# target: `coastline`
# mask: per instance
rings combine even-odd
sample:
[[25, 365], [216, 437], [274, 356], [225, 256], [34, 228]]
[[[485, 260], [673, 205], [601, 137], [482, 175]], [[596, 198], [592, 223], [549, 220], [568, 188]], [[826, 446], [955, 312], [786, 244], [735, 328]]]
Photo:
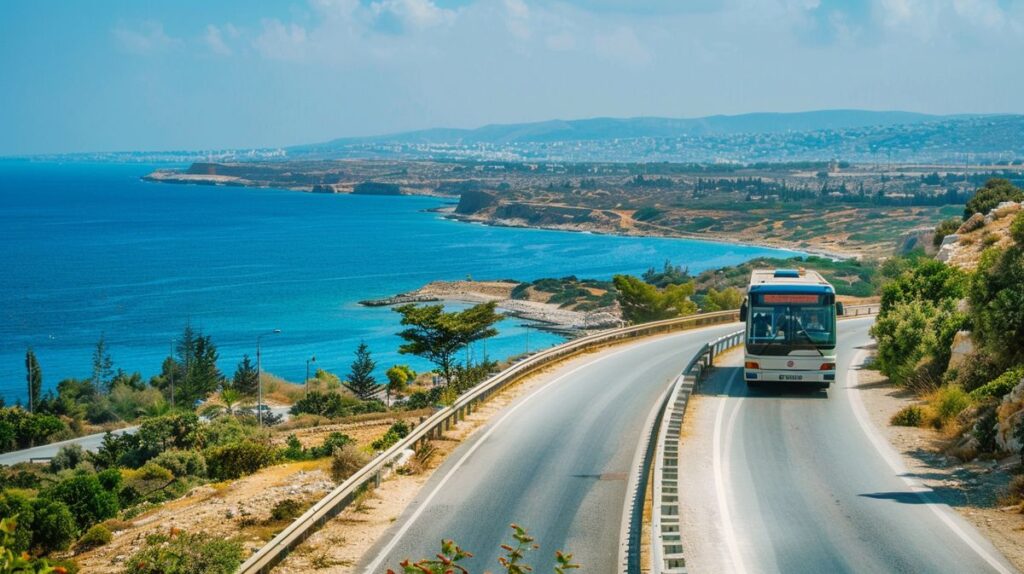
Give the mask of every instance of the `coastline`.
[[[841, 251], [805, 246], [791, 242], [771, 240], [754, 241], [730, 235], [712, 232], [696, 233], [666, 230], [656, 231], [634, 229], [634, 233], [598, 227], [586, 228], [562, 225], [532, 224], [519, 220], [493, 219], [455, 213], [455, 206], [444, 205], [430, 208], [424, 211], [438, 214], [447, 219], [464, 223], [473, 223], [497, 227], [536, 229], [626, 237], [640, 237], [666, 239], [683, 239], [715, 243], [729, 243], [742, 246], [785, 250], [808, 256], [818, 256], [836, 260], [861, 259], [865, 254], [858, 251]], [[145, 182], [160, 183], [233, 187], [249, 187], [261, 189], [277, 189], [307, 193], [350, 194], [352, 190], [335, 188], [329, 192], [314, 191], [314, 186], [295, 186], [265, 185], [249, 180], [232, 176], [182, 173], [157, 170], [140, 178]], [[415, 192], [403, 191], [399, 196], [416, 196], [452, 200], [457, 200], [460, 196], [431, 192], [417, 188]]]
[[573, 336], [623, 325], [621, 315], [616, 307], [598, 309], [586, 312], [567, 309], [551, 303], [534, 300], [512, 298], [512, 290], [520, 283], [505, 281], [433, 281], [415, 290], [378, 299], [359, 301], [360, 305], [371, 307], [390, 306], [411, 303], [440, 302], [477, 303], [496, 302], [497, 308], [509, 316], [536, 323], [538, 329], [569, 336]]

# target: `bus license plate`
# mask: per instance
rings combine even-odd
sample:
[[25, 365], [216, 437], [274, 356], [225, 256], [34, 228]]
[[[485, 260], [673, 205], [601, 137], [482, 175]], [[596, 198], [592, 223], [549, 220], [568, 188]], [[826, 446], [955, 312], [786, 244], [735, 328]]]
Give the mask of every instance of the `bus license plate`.
[[794, 375], [780, 374], [779, 376], [780, 380], [795, 381], [801, 381], [803, 377], [800, 375]]

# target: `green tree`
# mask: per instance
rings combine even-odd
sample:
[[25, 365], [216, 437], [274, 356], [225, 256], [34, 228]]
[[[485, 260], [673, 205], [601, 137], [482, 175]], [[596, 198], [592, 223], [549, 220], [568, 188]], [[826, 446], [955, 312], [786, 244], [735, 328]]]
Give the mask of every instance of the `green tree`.
[[987, 181], [983, 187], [976, 191], [973, 197], [967, 202], [964, 212], [964, 219], [968, 218], [975, 213], [985, 214], [999, 204], [1006, 201], [1013, 201], [1017, 202], [1024, 201], [1024, 191], [1016, 187], [1008, 179], [994, 178]]
[[394, 365], [385, 373], [388, 379], [387, 388], [387, 403], [390, 404], [392, 396], [399, 397], [404, 393], [410, 380], [415, 377], [415, 373], [406, 365]]
[[26, 375], [28, 398], [29, 411], [33, 412], [41, 397], [42, 377], [42, 372], [36, 356], [33, 350], [30, 347], [26, 352], [25, 365], [26, 363]]
[[232, 387], [237, 391], [247, 396], [256, 396], [258, 389], [258, 374], [255, 366], [246, 353], [238, 364], [232, 380]]
[[704, 298], [703, 309], [708, 312], [737, 309], [741, 306], [743, 294], [737, 287], [729, 287], [720, 292], [713, 288], [710, 288]]
[[695, 303], [688, 298], [694, 293], [694, 282], [667, 286], [662, 290], [635, 277], [627, 275], [615, 275], [613, 279], [625, 319], [635, 324], [671, 318], [695, 313], [697, 309]]
[[168, 390], [173, 377], [174, 386], [174, 404], [191, 407], [196, 400], [205, 398], [221, 386], [223, 378], [216, 364], [219, 357], [216, 346], [210, 337], [192, 328], [190, 324], [186, 324], [176, 349], [177, 357], [169, 362], [165, 360], [163, 376], [153, 382]]
[[63, 502], [68, 508], [74, 517], [80, 531], [84, 531], [94, 524], [115, 516], [119, 508], [117, 498], [115, 494], [103, 488], [95, 474], [79, 474], [65, 479], [46, 489], [40, 493], [40, 497], [49, 500]]
[[356, 357], [350, 367], [350, 372], [344, 385], [362, 400], [369, 400], [378, 392], [379, 388], [376, 380], [372, 373], [376, 367], [376, 363], [372, 358], [371, 353], [365, 342], [361, 342], [356, 351]]
[[94, 349], [92, 360], [92, 375], [90, 380], [95, 388], [104, 393], [109, 392], [110, 388], [110, 384], [114, 377], [113, 362], [105, 341], [105, 337], [102, 333]]
[[884, 314], [896, 304], [919, 300], [927, 301], [937, 304], [945, 300], [957, 300], [965, 295], [967, 284], [967, 275], [960, 269], [932, 259], [913, 259], [909, 267], [894, 280], [886, 284], [882, 289], [881, 304], [881, 313]]
[[402, 315], [401, 324], [409, 327], [398, 334], [406, 342], [399, 347], [399, 353], [418, 355], [434, 363], [438, 368], [447, 385], [451, 385], [454, 381], [455, 358], [457, 353], [472, 342], [493, 336], [498, 332], [493, 326], [503, 318], [496, 311], [496, 302], [489, 302], [476, 305], [465, 310], [454, 312], [445, 312], [442, 305], [429, 305], [419, 306], [411, 304], [397, 307], [394, 310]]
[[1016, 245], [1005, 250], [990, 249], [983, 254], [976, 271], [971, 280], [968, 298], [973, 315], [973, 332], [975, 339], [1004, 369], [1019, 364], [1024, 364], [1024, 309], [1024, 246]]
[[62, 550], [66, 550], [74, 539], [78, 531], [75, 519], [67, 505], [61, 502], [40, 497], [32, 500], [33, 514], [32, 526], [33, 540], [32, 546], [45, 553]]
[[907, 384], [921, 367], [926, 368], [934, 378], [945, 370], [949, 360], [950, 348], [954, 335], [966, 323], [966, 317], [956, 310], [956, 303], [949, 298], [938, 303], [922, 299], [912, 299], [896, 303], [880, 315], [870, 330], [878, 345], [878, 363], [880, 371], [899, 385]]

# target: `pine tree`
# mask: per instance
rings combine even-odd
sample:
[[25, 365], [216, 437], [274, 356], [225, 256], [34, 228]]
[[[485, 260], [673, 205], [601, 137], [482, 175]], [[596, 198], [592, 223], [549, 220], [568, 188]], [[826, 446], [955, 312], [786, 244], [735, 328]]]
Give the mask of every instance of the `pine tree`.
[[107, 349], [105, 341], [105, 337], [102, 333], [94, 350], [92, 362], [92, 376], [90, 380], [96, 389], [102, 392], [109, 392], [110, 383], [114, 377], [113, 361]]
[[373, 376], [372, 373], [376, 366], [375, 361], [371, 358], [371, 354], [365, 342], [362, 342], [357, 349], [356, 354], [356, 358], [351, 365], [351, 370], [344, 385], [361, 399], [366, 400], [371, 399], [379, 390], [376, 380]]
[[29, 411], [32, 413], [39, 403], [41, 397], [42, 375], [41, 369], [33, 349], [29, 348], [26, 353], [25, 363], [26, 365], [26, 375]]
[[243, 359], [238, 364], [232, 380], [232, 388], [245, 396], [252, 396], [258, 393], [258, 374], [254, 364], [250, 359], [248, 355], [244, 355]]

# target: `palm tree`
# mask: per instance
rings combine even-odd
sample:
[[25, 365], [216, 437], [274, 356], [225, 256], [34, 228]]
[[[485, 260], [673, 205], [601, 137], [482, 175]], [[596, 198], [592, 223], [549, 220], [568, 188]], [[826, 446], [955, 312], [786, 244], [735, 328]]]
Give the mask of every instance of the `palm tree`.
[[212, 419], [222, 416], [237, 416], [239, 408], [243, 406], [243, 401], [247, 402], [245, 397], [238, 390], [231, 388], [226, 388], [220, 392], [220, 402], [224, 404], [211, 404], [204, 408], [202, 414]]

